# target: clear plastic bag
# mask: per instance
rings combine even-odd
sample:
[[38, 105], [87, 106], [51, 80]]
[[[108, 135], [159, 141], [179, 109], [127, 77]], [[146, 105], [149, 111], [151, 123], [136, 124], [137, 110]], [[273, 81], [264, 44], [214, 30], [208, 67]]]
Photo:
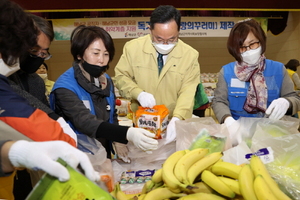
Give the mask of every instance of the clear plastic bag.
[[193, 118], [185, 120], [181, 120], [175, 123], [176, 129], [177, 138], [176, 141], [176, 149], [177, 151], [187, 149], [189, 149], [192, 143], [197, 137], [201, 130], [205, 129], [212, 136], [214, 136], [220, 138], [227, 138], [223, 140], [226, 140], [223, 150], [229, 149], [232, 146], [230, 141], [228, 138], [228, 131], [225, 125], [223, 125], [216, 123], [214, 119], [210, 117], [204, 117], [200, 118]]
[[298, 131], [299, 119], [291, 117], [285, 117], [284, 120], [271, 120], [265, 119], [260, 121], [256, 124], [256, 128], [252, 140], [252, 144], [251, 148], [253, 152], [255, 152], [260, 149], [270, 147], [272, 148], [274, 160], [266, 164], [268, 171], [284, 192], [293, 199], [300, 200], [300, 157], [299, 153], [300, 151], [300, 134]]

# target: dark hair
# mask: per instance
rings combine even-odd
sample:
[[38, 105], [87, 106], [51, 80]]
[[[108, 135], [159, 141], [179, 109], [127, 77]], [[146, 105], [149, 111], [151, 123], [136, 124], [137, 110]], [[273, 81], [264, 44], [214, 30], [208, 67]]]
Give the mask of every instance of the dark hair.
[[48, 37], [51, 42], [53, 41], [54, 37], [54, 32], [52, 27], [50, 23], [45, 19], [36, 15], [29, 13], [27, 14], [31, 17], [35, 24], [37, 28], [41, 31]]
[[242, 56], [241, 58], [240, 47], [244, 45], [243, 44], [247, 37], [250, 32], [252, 32], [255, 37], [259, 40], [262, 50], [261, 54], [265, 53], [266, 47], [266, 35], [265, 33], [258, 22], [253, 19], [247, 19], [240, 22], [236, 23], [232, 29], [231, 28], [230, 34], [227, 41], [227, 48], [229, 52], [239, 63], [242, 62]]
[[180, 30], [181, 22], [181, 15], [179, 11], [174, 7], [170, 5], [160, 5], [162, 6], [158, 6], [152, 13], [150, 19], [150, 29], [153, 30], [154, 28], [155, 23], [165, 23], [175, 20], [176, 23], [178, 27], [178, 31]]
[[95, 26], [90, 26], [80, 25], [74, 29], [71, 35], [71, 52], [73, 56], [74, 61], [78, 63], [79, 61], [78, 57], [82, 58], [86, 49], [87, 49], [89, 45], [97, 39], [102, 39], [104, 45], [109, 53], [109, 62], [113, 59], [115, 52], [114, 44], [112, 39], [109, 33], [104, 30], [103, 28]]
[[12, 65], [16, 63], [18, 58], [25, 52], [29, 49], [37, 44], [37, 36], [39, 32], [34, 25], [32, 20], [19, 5], [11, 1], [7, 0], [1, 0], [0, 3], [0, 50], [1, 56], [4, 62], [8, 65]]
[[46, 63], [44, 62], [43, 61], [42, 66], [43, 64], [48, 72], [48, 67]]
[[299, 66], [299, 60], [295, 59], [290, 59], [292, 60], [289, 60], [287, 64], [284, 66], [288, 69], [290, 69], [294, 71], [297, 71], [297, 67]]

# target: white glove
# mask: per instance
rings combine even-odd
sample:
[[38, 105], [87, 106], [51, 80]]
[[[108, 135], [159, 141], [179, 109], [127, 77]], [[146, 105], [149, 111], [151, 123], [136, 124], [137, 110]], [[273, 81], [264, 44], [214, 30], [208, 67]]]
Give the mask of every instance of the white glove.
[[124, 162], [129, 163], [130, 163], [130, 159], [128, 157], [128, 149], [126, 144], [118, 143], [119, 142], [115, 142], [113, 143], [116, 151], [116, 153], [120, 159], [121, 158]]
[[175, 122], [179, 120], [180, 120], [180, 119], [176, 117], [172, 117], [172, 118], [169, 123], [166, 130], [166, 137], [165, 144], [167, 144], [173, 141], [175, 141], [176, 137], [176, 133]]
[[59, 117], [56, 121], [59, 123], [64, 132], [65, 133], [75, 140], [75, 141], [77, 145], [77, 138], [76, 134], [66, 121], [63, 119], [65, 118]]
[[66, 181], [70, 179], [70, 175], [67, 169], [62, 165], [55, 161], [59, 158], [63, 159], [66, 162], [72, 167], [75, 168], [80, 164], [85, 173], [86, 177], [92, 181], [99, 181], [100, 177], [98, 173], [94, 170], [90, 161], [87, 155], [69, 144], [63, 141], [57, 141], [35, 142], [30, 142], [23, 140], [19, 140], [12, 145], [9, 151], [8, 156], [13, 166], [18, 167], [24, 167], [28, 169], [38, 170], [42, 170], [51, 175], [57, 177], [61, 181]]
[[128, 129], [127, 134], [127, 140], [133, 142], [134, 145], [139, 148], [148, 153], [153, 153], [150, 151], [155, 150], [158, 148], [158, 142], [155, 138], [154, 140], [155, 134], [148, 131], [144, 129], [140, 128], [134, 128], [132, 127]]
[[242, 141], [242, 136], [240, 132], [238, 130], [240, 127], [240, 125], [238, 121], [237, 121], [232, 117], [227, 117], [224, 122], [224, 123], [226, 126], [228, 130], [230, 138], [232, 145], [233, 146], [235, 146], [241, 143]]
[[151, 94], [146, 92], [142, 92], [138, 95], [137, 99], [141, 105], [142, 107], [146, 107], [153, 108], [156, 104], [156, 102], [154, 96]]
[[283, 98], [279, 98], [277, 99], [272, 101], [270, 105], [267, 109], [265, 113], [265, 114], [269, 115], [270, 120], [271, 119], [275, 119], [278, 120], [282, 118], [286, 113], [288, 109], [290, 104], [289, 101]]

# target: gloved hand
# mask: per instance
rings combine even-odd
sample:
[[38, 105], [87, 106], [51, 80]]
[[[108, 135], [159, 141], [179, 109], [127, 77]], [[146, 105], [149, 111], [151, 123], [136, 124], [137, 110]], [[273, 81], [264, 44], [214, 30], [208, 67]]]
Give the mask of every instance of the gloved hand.
[[132, 127], [128, 129], [127, 134], [127, 140], [133, 142], [134, 145], [139, 148], [148, 153], [149, 153], [153, 150], [156, 150], [158, 147], [158, 142], [155, 138], [154, 140], [155, 134], [148, 131], [144, 129], [140, 128], [134, 128]]
[[233, 146], [235, 146], [241, 143], [242, 141], [242, 136], [240, 132], [238, 132], [238, 130], [240, 127], [240, 125], [238, 121], [237, 121], [232, 117], [227, 117], [224, 122], [224, 123], [226, 126], [228, 130], [230, 138], [232, 145]]
[[172, 117], [172, 118], [169, 123], [166, 130], [166, 137], [165, 144], [167, 144], [175, 140], [176, 138], [176, 133], [175, 122], [179, 120], [180, 120], [180, 119], [176, 117]]
[[61, 181], [65, 181], [69, 180], [70, 176], [69, 172], [66, 168], [56, 161], [59, 158], [63, 159], [66, 162], [72, 167], [75, 168], [80, 164], [85, 173], [86, 177], [92, 181], [99, 181], [100, 175], [94, 170], [92, 165], [87, 155], [69, 144], [63, 141], [57, 141], [35, 142], [30, 142], [23, 140], [19, 140], [12, 145], [9, 151], [8, 156], [13, 166], [18, 167], [23, 167], [35, 170], [39, 169], [44, 171], [49, 174], [56, 177]]
[[156, 102], [154, 96], [151, 94], [146, 92], [142, 92], [138, 95], [137, 99], [141, 105], [142, 107], [146, 107], [153, 108], [156, 104]]
[[75, 140], [75, 141], [77, 145], [77, 138], [76, 134], [66, 121], [63, 119], [65, 118], [59, 117], [56, 121], [59, 123], [64, 132], [65, 133]]
[[265, 113], [265, 114], [269, 115], [270, 120], [271, 119], [275, 119], [278, 120], [282, 118], [286, 113], [288, 109], [290, 104], [289, 101], [283, 98], [279, 98], [277, 99], [272, 101], [270, 105], [267, 109]]
[[130, 163], [130, 159], [128, 157], [128, 149], [126, 144], [118, 143], [119, 142], [115, 142], [113, 143], [117, 154], [119, 158], [121, 158], [124, 162], [129, 163]]

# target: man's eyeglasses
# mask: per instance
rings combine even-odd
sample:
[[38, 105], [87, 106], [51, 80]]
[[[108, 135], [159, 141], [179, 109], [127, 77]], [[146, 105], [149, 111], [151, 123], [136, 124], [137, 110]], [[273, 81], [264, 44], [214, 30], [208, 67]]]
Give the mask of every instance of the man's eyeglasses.
[[250, 44], [247, 46], [241, 46], [240, 49], [241, 53], [243, 53], [247, 51], [249, 49], [247, 48], [254, 50], [252, 49], [256, 49], [260, 46], [259, 42], [260, 44], [259, 40], [258, 42], [254, 42]]
[[44, 50], [47, 52], [43, 52], [42, 50], [30, 49], [29, 52], [30, 52], [30, 56], [34, 58], [38, 58], [39, 57], [45, 59], [43, 60], [47, 60], [51, 58], [52, 56], [49, 52], [48, 50]]

